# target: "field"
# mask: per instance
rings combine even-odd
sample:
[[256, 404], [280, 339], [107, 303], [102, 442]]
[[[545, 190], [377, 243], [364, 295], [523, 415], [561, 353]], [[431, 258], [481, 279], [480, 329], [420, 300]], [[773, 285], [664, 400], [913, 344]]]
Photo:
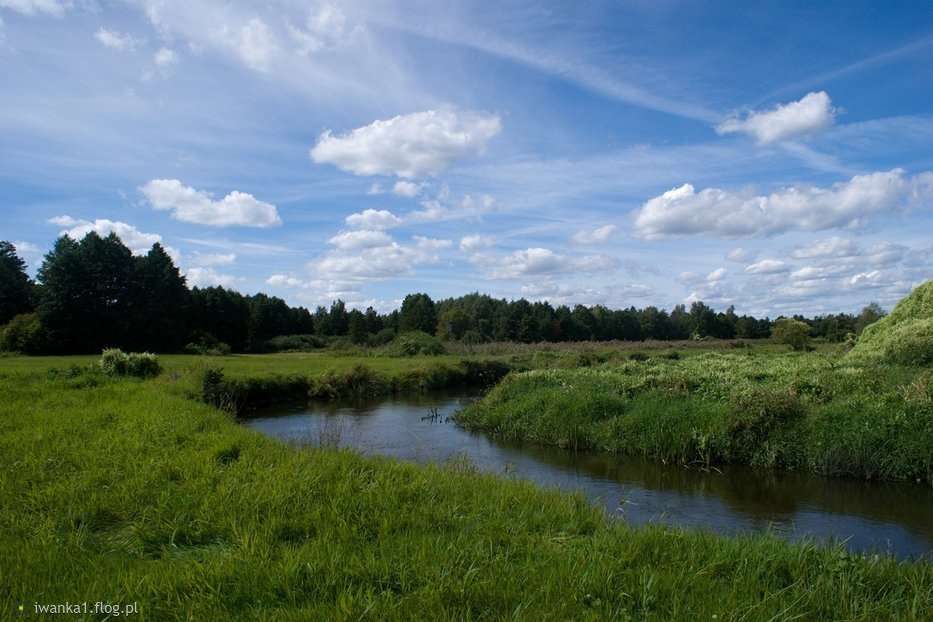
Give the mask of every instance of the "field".
[[[93, 358], [0, 358], [0, 455], [2, 507], [0, 511], [0, 610], [10, 612], [22, 604], [95, 601], [138, 604], [143, 620], [232, 619], [507, 619], [789, 620], [793, 619], [922, 620], [933, 607], [933, 565], [852, 556], [840, 549], [788, 544], [768, 535], [730, 539], [660, 528], [632, 529], [610, 520], [579, 497], [540, 490], [529, 484], [477, 473], [465, 463], [423, 467], [364, 457], [342, 450], [296, 450], [241, 427], [227, 414], [190, 398], [191, 377], [207, 363], [194, 358], [167, 356], [164, 374], [153, 380], [113, 379], [85, 370], [49, 373], [92, 362]], [[437, 364], [456, 365], [456, 357], [417, 359], [313, 355], [229, 356], [216, 360], [230, 377], [248, 378], [250, 374], [323, 376], [329, 370], [350, 370], [362, 363], [390, 378]], [[621, 366], [646, 364], [610, 356], [590, 370], [567, 372], [565, 355], [537, 354], [552, 370], [532, 374], [618, 374]], [[522, 352], [512, 364], [529, 367], [535, 359]]]

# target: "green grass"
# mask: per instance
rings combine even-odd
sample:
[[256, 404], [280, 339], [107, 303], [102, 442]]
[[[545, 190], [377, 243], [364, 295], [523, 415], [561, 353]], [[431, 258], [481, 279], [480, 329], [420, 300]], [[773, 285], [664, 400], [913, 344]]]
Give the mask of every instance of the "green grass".
[[0, 367], [0, 496], [0, 620], [20, 604], [92, 601], [139, 602], [141, 620], [477, 619], [786, 620], [798, 619], [923, 620], [933, 608], [933, 564], [851, 556], [840, 549], [793, 545], [765, 535], [731, 539], [659, 528], [633, 529], [608, 519], [579, 496], [541, 490], [529, 484], [476, 473], [464, 463], [427, 467], [361, 457], [345, 450], [297, 450], [237, 425], [227, 414], [185, 398], [174, 386], [184, 379], [171, 371], [153, 380], [111, 379], [99, 374], [57, 374], [9, 368], [5, 359]]
[[739, 463], [876, 479], [924, 481], [933, 485], [933, 372], [915, 367], [861, 365], [838, 357], [819, 354], [749, 354], [707, 353], [678, 360], [659, 358], [589, 369], [541, 370], [512, 375], [480, 401], [458, 415], [460, 424], [513, 440], [639, 455], [672, 463], [697, 464]]

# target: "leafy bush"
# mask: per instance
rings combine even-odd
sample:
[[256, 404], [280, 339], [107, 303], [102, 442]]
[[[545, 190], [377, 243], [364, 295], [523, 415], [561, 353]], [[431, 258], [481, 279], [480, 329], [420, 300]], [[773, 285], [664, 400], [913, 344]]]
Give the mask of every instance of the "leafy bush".
[[772, 330], [772, 336], [776, 341], [790, 346], [794, 351], [803, 351], [807, 349], [810, 339], [809, 335], [810, 331], [810, 326], [803, 322], [789, 318], [782, 318], [775, 321]]
[[119, 349], [113, 348], [103, 351], [100, 361], [101, 370], [108, 376], [130, 376], [144, 378], [157, 376], [161, 372], [161, 367], [156, 356], [150, 353], [126, 353]]
[[5, 327], [0, 327], [0, 350], [12, 352], [20, 352], [26, 354], [37, 354], [43, 352], [47, 345], [47, 334], [36, 313], [15, 315]]
[[370, 346], [377, 347], [383, 346], [391, 342], [396, 337], [396, 331], [391, 328], [385, 328], [372, 335], [369, 336], [368, 342]]
[[387, 353], [391, 356], [441, 355], [447, 352], [440, 340], [433, 336], [421, 331], [411, 331], [398, 335], [387, 347]]
[[225, 356], [231, 354], [231, 347], [227, 344], [219, 340], [209, 333], [203, 332], [198, 332], [194, 337], [194, 339], [184, 347], [184, 351], [188, 354], [216, 356]]
[[906, 365], [933, 365], [933, 281], [927, 281], [899, 302], [891, 314], [867, 326], [858, 338], [855, 346], [849, 354], [854, 358]]
[[265, 342], [264, 346], [264, 350], [268, 352], [303, 351], [310, 351], [323, 348], [327, 345], [325, 341], [315, 335], [305, 334], [298, 334], [294, 335], [284, 335], [275, 337]]

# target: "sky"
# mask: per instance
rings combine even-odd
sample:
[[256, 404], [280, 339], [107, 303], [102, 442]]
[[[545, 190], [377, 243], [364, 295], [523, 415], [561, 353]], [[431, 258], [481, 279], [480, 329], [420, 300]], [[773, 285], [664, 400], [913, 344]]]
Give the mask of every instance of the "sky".
[[136, 254], [159, 242], [170, 251], [192, 286], [224, 285], [246, 293], [265, 292], [311, 308], [339, 297], [353, 307], [392, 310], [407, 293], [422, 291], [437, 299], [478, 291], [498, 297], [628, 307], [688, 305], [694, 301], [762, 316], [854, 312], [873, 300], [888, 308], [933, 274], [933, 4], [926, 2], [765, 2], [752, 5], [645, 0], [626, 2], [344, 2], [204, 0], [0, 0], [0, 239], [12, 240], [34, 273], [57, 236], [116, 232]]

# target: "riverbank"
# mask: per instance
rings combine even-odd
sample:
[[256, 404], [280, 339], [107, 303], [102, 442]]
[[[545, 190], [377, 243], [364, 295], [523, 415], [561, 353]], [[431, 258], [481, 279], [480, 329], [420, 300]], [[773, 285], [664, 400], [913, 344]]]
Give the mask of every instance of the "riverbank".
[[581, 497], [544, 491], [526, 483], [480, 474], [461, 462], [442, 467], [422, 467], [335, 450], [296, 450], [239, 426], [227, 413], [186, 398], [171, 371], [150, 381], [114, 380], [92, 376], [11, 371], [0, 366], [0, 470], [0, 492], [7, 501], [0, 510], [0, 557], [9, 571], [0, 573], [2, 609], [13, 612], [19, 603], [78, 601], [139, 602], [140, 620], [225, 619], [441, 619], [458, 618], [695, 620], [792, 618], [868, 620], [921, 620], [933, 606], [933, 565], [851, 556], [840, 550], [788, 544], [771, 537], [724, 538], [660, 528], [633, 529], [609, 520]]
[[844, 358], [812, 353], [763, 354], [752, 351], [743, 354], [707, 353], [681, 359], [654, 358], [591, 369], [537, 370], [511, 375], [484, 398], [463, 411], [456, 419], [465, 427], [486, 432], [505, 439], [640, 456], [665, 462], [706, 467], [730, 463], [815, 472], [825, 475], [933, 483], [933, 375], [927, 368], [862, 364]]

